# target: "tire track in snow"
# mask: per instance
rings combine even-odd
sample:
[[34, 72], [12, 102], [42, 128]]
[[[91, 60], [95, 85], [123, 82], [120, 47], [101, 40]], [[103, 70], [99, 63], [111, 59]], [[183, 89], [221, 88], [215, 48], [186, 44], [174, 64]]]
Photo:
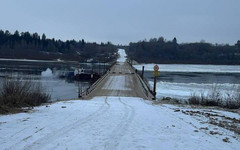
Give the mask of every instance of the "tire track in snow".
[[49, 141], [53, 142], [53, 141], [58, 139], [59, 138], [64, 137], [62, 136], [74, 129], [81, 127], [81, 125], [82, 125], [93, 119], [102, 115], [105, 114], [110, 107], [110, 105], [107, 100], [107, 97], [106, 97], [103, 105], [97, 110], [91, 114], [86, 117], [71, 124], [63, 127], [57, 130], [52, 132], [37, 140], [31, 144], [29, 145], [24, 147], [25, 150], [39, 149], [43, 149], [44, 147], [45, 146], [49, 144]]
[[135, 115], [135, 111], [133, 107], [123, 102], [120, 97], [118, 99], [120, 103], [124, 106], [124, 111], [125, 113], [121, 119], [120, 122], [115, 128], [109, 138], [109, 139], [107, 143], [105, 143], [104, 149], [106, 150], [110, 150], [117, 149], [118, 146], [122, 137], [124, 136], [128, 129], [128, 128], [132, 121]]

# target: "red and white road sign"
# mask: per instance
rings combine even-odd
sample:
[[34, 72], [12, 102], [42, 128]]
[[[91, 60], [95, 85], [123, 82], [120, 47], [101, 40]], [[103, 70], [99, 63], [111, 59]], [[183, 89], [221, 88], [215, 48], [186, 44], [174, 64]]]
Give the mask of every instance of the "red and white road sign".
[[158, 71], [159, 70], [159, 66], [157, 65], [156, 65], [153, 67], [154, 71]]

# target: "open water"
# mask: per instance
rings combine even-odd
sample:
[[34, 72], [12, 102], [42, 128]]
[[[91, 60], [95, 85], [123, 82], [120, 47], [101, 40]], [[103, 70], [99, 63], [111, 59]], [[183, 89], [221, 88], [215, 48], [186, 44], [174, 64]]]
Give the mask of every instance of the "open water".
[[66, 72], [73, 71], [77, 68], [81, 68], [85, 69], [85, 72], [89, 72], [93, 71], [99, 73], [103, 73], [106, 68], [107, 68], [108, 64], [101, 63], [101, 64], [97, 63], [93, 64], [94, 63], [85, 63], [79, 64], [79, 66], [77, 62], [65, 62], [33, 61], [29, 61], [21, 60], [23, 61], [4, 60], [0, 60], [0, 83], [7, 78], [11, 80], [17, 80], [15, 79], [25, 80], [35, 82], [40, 82], [44, 90], [51, 95], [51, 101], [63, 100], [68, 99], [74, 99], [78, 98], [78, 94], [79, 88], [82, 92], [92, 84], [88, 81], [78, 81], [68, 80], [64, 78], [60, 78], [58, 77]]

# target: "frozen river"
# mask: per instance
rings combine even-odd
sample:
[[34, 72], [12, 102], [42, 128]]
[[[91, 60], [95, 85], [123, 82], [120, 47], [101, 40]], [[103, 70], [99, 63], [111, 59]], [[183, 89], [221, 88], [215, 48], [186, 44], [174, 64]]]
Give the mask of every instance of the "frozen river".
[[[223, 95], [227, 93], [232, 94], [238, 90], [240, 90], [240, 66], [222, 65], [185, 65], [163, 64], [159, 64], [160, 77], [158, 77], [157, 88], [157, 98], [168, 97], [172, 97], [181, 99], [185, 99], [189, 98], [193, 94], [199, 95], [203, 93], [206, 95], [210, 93], [215, 89], [219, 90]], [[139, 70], [141, 70], [143, 65], [145, 67], [145, 76], [148, 80], [151, 86], [153, 83], [153, 75], [152, 73], [154, 64], [143, 64], [133, 66]]]

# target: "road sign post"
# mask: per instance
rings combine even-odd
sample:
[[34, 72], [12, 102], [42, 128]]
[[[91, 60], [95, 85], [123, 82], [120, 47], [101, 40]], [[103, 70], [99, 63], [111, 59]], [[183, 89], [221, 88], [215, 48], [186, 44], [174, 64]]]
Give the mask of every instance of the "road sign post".
[[157, 77], [155, 75], [154, 79], [154, 83], [153, 92], [153, 97], [154, 95], [153, 100], [156, 100], [156, 83]]
[[156, 86], [157, 78], [160, 74], [161, 73], [157, 70], [159, 70], [159, 66], [157, 65], [156, 64], [153, 68], [154, 70], [153, 74], [154, 78], [154, 82], [153, 93], [153, 97], [154, 95], [153, 100], [156, 100]]

